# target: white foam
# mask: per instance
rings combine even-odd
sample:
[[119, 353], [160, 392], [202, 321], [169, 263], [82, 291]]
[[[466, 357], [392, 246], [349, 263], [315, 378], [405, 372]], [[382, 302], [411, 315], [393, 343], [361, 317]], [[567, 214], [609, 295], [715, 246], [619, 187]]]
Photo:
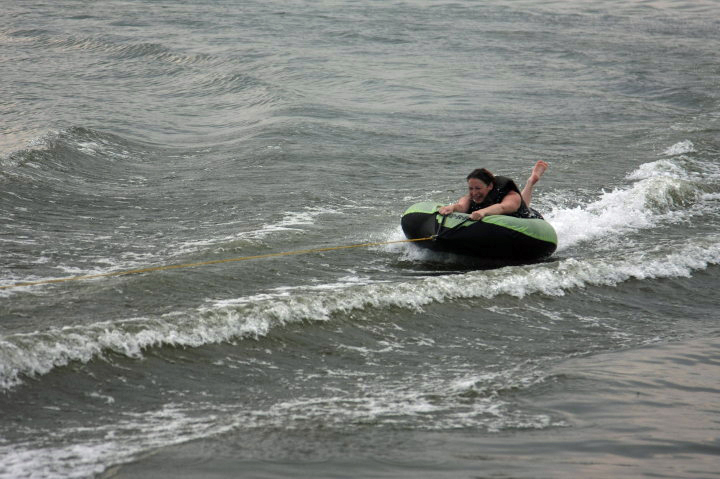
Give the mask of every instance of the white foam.
[[[493, 431], [519, 427], [543, 428], [550, 424], [550, 418], [543, 414], [528, 413], [512, 408], [498, 396], [498, 392], [512, 388], [527, 388], [543, 381], [542, 375], [531, 372], [529, 376], [518, 375], [518, 367], [481, 376], [469, 376], [454, 377], [429, 371], [413, 379], [413, 388], [402, 380], [376, 382], [363, 380], [362, 376], [356, 378], [363, 394], [350, 396], [340, 391], [328, 390], [331, 394], [314, 397], [298, 398], [273, 405], [256, 417], [262, 421], [277, 421], [284, 428], [302, 427], [302, 423], [322, 420], [323, 424], [330, 426], [337, 425], [342, 427], [349, 422], [354, 423], [409, 425], [416, 429], [443, 430], [468, 427], [483, 428]], [[329, 371], [329, 375], [348, 376], [346, 371]], [[467, 400], [468, 395], [473, 397], [472, 401]]]
[[675, 156], [696, 151], [693, 143], [689, 140], [684, 140], [673, 145], [665, 150], [662, 154], [669, 156]]
[[678, 162], [671, 160], [658, 160], [640, 166], [626, 177], [629, 184], [626, 188], [618, 188], [608, 192], [604, 191], [596, 201], [567, 208], [557, 208], [544, 216], [554, 227], [558, 235], [558, 252], [582, 242], [602, 238], [611, 238], [631, 232], [655, 227], [665, 222], [675, 222], [687, 219], [690, 215], [702, 213], [702, 208], [696, 207], [703, 197], [703, 190], [694, 177]]
[[267, 238], [275, 236], [279, 233], [298, 232], [304, 231], [304, 227], [316, 224], [318, 217], [328, 214], [338, 214], [341, 210], [328, 208], [307, 208], [299, 211], [288, 211], [281, 214], [279, 219], [273, 222], [264, 224], [253, 230], [240, 232], [220, 237], [188, 241], [174, 247], [173, 256], [180, 256], [190, 254], [210, 247], [226, 245], [238, 241], [259, 242]]
[[666, 177], [680, 179], [689, 179], [688, 171], [680, 164], [672, 159], [662, 159], [640, 165], [636, 170], [630, 173], [626, 178], [630, 180], [640, 180], [658, 177]]
[[493, 298], [503, 294], [521, 298], [533, 294], [563, 295], [572, 290], [590, 285], [613, 286], [630, 279], [646, 279], [690, 276], [692, 272], [720, 262], [720, 237], [709, 237], [666, 246], [664, 250], [619, 254], [612, 257], [580, 260], [572, 258], [548, 264], [421, 278], [403, 282], [342, 281], [332, 287], [328, 285], [292, 290], [281, 290], [205, 305], [194, 311], [183, 311], [152, 318], [139, 318], [7, 336], [0, 339], [0, 387], [8, 388], [18, 384], [23, 375], [40, 375], [73, 361], [87, 362], [109, 350], [132, 357], [140, 357], [145, 349], [165, 345], [196, 347], [246, 337], [262, 337], [273, 328], [297, 321], [331, 321], [334, 315], [371, 308], [398, 307], [420, 311], [425, 305], [463, 298]]
[[101, 148], [99, 144], [93, 141], [85, 142], [77, 141], [76, 145], [79, 151], [92, 155], [95, 155]]
[[74, 442], [61, 446], [49, 446], [28, 443], [0, 446], [0, 456], [4, 459], [0, 465], [0, 478], [6, 479], [28, 478], [41, 479], [94, 477], [104, 472], [108, 465], [126, 462], [138, 454], [151, 449], [175, 444], [227, 431], [236, 426], [235, 422], [223, 423], [213, 422], [206, 416], [196, 414], [193, 408], [185, 408], [179, 405], [169, 404], [159, 410], [136, 414], [126, 414], [127, 419], [120, 422], [93, 426], [91, 435], [81, 426], [62, 431], [62, 436], [70, 438], [74, 436], [93, 438]]

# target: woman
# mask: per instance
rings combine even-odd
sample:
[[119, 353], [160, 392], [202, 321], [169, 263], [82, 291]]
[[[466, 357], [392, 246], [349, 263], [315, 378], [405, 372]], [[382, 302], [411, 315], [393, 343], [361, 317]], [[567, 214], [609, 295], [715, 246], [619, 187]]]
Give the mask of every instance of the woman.
[[526, 218], [543, 218], [538, 212], [530, 208], [533, 187], [549, 166], [545, 161], [538, 161], [535, 165], [529, 178], [524, 188], [521, 192], [513, 180], [502, 176], [495, 176], [485, 168], [473, 170], [467, 177], [468, 187], [468, 194], [459, 199], [455, 204], [445, 206], [439, 209], [439, 214], [446, 215], [456, 212], [470, 213], [470, 219], [479, 220], [488, 215], [508, 215]]

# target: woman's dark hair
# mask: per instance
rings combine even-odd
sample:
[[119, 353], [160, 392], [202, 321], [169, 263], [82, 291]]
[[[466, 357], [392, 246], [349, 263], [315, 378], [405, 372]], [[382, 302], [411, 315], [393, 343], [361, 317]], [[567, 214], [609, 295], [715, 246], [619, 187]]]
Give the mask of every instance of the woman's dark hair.
[[494, 182], [495, 177], [491, 172], [484, 168], [474, 169], [467, 177], [466, 180], [470, 180], [472, 178], [478, 179], [487, 185], [489, 185]]

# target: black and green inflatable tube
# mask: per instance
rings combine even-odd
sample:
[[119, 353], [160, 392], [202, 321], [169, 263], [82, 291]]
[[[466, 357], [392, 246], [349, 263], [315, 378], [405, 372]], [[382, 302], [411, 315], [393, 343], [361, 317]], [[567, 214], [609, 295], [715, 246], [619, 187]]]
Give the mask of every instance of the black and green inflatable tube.
[[417, 239], [435, 236], [433, 240], [419, 241], [414, 244], [433, 250], [468, 255], [508, 264], [533, 262], [549, 257], [557, 249], [557, 236], [553, 227], [546, 220], [534, 218], [530, 219], [503, 215], [488, 216], [479, 221], [469, 220], [469, 214], [455, 213], [446, 216], [440, 215], [437, 211], [444, 205], [434, 202], [422, 202], [413, 205], [405, 211], [400, 222], [407, 239]]

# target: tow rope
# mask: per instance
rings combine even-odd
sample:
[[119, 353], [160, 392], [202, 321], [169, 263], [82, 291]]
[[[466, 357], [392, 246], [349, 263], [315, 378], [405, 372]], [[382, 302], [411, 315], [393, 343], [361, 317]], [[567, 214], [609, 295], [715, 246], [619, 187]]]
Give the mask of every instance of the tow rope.
[[16, 283], [7, 285], [0, 285], [0, 290], [23, 287], [52, 284], [101, 278], [139, 274], [185, 268], [189, 268], [226, 263], [293, 255], [307, 254], [354, 248], [378, 246], [399, 243], [426, 241], [434, 239], [434, 236], [422, 238], [365, 243], [330, 247], [309, 249], [249, 256], [183, 264], [165, 265], [128, 270], [94, 274], [83, 275], [61, 278]]

